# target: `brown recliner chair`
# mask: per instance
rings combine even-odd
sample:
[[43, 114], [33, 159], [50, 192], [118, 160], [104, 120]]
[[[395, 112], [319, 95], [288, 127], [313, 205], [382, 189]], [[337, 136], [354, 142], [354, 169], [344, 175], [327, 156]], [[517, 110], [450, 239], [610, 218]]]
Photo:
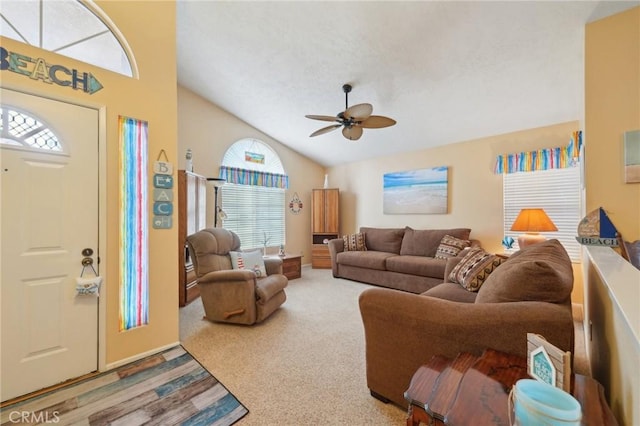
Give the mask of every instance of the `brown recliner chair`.
[[233, 270], [230, 251], [240, 251], [240, 239], [234, 232], [221, 228], [208, 228], [187, 236], [187, 242], [196, 274], [206, 318], [211, 321], [236, 323], [249, 325], [263, 321], [284, 303], [286, 299], [284, 289], [288, 283], [287, 277], [282, 274], [282, 260], [278, 258], [264, 258], [267, 276], [259, 278], [253, 270]]

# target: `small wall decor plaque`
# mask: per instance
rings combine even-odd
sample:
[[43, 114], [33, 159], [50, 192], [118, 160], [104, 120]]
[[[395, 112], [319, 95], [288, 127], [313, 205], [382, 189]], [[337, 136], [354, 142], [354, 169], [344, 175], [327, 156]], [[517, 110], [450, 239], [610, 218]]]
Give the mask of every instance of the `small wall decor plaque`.
[[570, 352], [565, 352], [545, 340], [542, 336], [532, 333], [527, 333], [527, 370], [529, 375], [537, 380], [559, 388], [570, 393], [570, 379], [571, 369]]
[[298, 195], [296, 191], [291, 201], [289, 203], [289, 208], [292, 214], [299, 214], [303, 208], [303, 204]]
[[173, 202], [173, 165], [169, 161], [165, 150], [161, 149], [154, 164], [153, 188], [153, 214], [152, 225], [154, 229], [170, 229], [172, 226]]
[[579, 223], [578, 227], [576, 240], [583, 245], [591, 245], [617, 247], [619, 246], [619, 235], [615, 227], [602, 207], [600, 207], [586, 215]]

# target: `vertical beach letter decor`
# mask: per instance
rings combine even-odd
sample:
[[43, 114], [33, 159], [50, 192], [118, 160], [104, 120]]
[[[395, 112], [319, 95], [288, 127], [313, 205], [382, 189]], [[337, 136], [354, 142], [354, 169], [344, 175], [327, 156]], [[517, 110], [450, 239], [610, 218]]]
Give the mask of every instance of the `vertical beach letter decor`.
[[147, 122], [120, 116], [119, 121], [120, 167], [120, 229], [119, 252], [120, 257], [119, 288], [120, 303], [119, 328], [122, 331], [148, 324], [148, 220], [147, 203], [148, 135]]

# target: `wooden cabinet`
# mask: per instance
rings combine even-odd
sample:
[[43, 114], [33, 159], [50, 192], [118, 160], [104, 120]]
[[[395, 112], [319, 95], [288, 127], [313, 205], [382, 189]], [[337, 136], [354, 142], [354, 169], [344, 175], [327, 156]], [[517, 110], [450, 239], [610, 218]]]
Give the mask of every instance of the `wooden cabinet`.
[[327, 242], [332, 239], [337, 238], [339, 234], [339, 189], [312, 189], [312, 268], [331, 268], [331, 262]]
[[178, 279], [179, 291], [179, 306], [184, 306], [199, 296], [199, 289], [196, 283], [196, 277], [186, 244], [186, 237], [206, 227], [206, 185], [207, 181], [205, 177], [183, 170], [178, 170], [178, 225], [179, 275]]

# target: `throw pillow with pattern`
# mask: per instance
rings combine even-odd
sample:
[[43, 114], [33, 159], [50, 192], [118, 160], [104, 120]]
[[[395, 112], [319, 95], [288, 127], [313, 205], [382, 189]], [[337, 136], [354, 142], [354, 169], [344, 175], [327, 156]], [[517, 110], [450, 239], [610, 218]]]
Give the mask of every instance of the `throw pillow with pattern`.
[[366, 251], [367, 249], [365, 243], [365, 233], [357, 233], [355, 234], [344, 235], [342, 238], [344, 243], [344, 251]]
[[445, 259], [456, 256], [464, 249], [471, 246], [471, 242], [467, 240], [460, 239], [449, 235], [445, 235], [442, 239], [437, 249], [435, 256], [436, 259]]
[[505, 257], [488, 253], [481, 248], [474, 248], [469, 250], [460, 262], [454, 267], [449, 276], [449, 281], [454, 282], [459, 284], [468, 291], [477, 292], [485, 281], [493, 271], [506, 261]]
[[258, 278], [267, 276], [266, 269], [261, 251], [239, 252], [232, 251], [228, 253], [230, 254], [233, 269], [242, 270], [253, 270]]

